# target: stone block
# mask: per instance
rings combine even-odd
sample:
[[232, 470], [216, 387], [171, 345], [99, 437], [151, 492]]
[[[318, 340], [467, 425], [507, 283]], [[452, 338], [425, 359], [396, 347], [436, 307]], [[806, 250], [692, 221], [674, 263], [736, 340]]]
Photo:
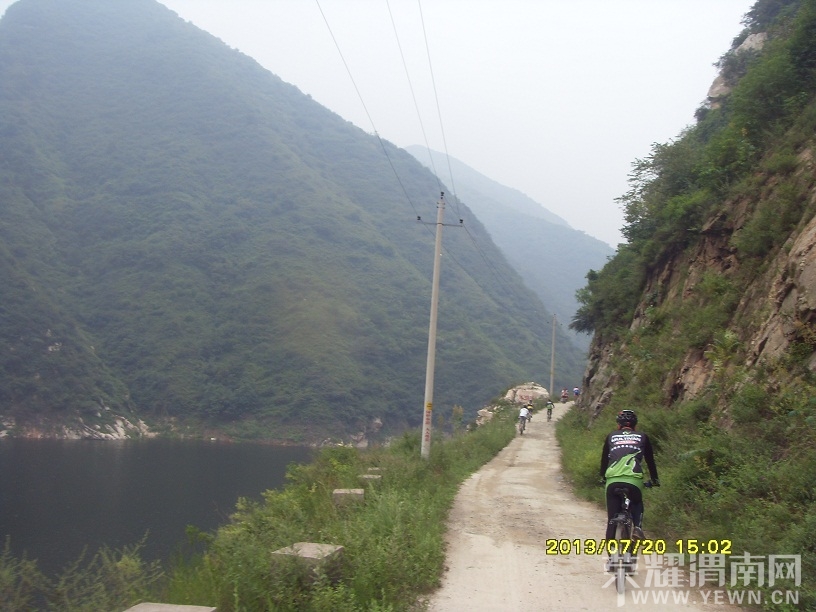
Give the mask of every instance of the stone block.
[[314, 577], [322, 573], [326, 575], [332, 580], [338, 580], [342, 570], [343, 546], [319, 543], [299, 542], [287, 547], [273, 551], [273, 566], [276, 561], [294, 561]]
[[364, 483], [369, 484], [376, 484], [380, 482], [382, 478], [382, 476], [378, 474], [363, 474], [359, 477]]
[[338, 506], [348, 505], [354, 503], [359, 503], [364, 501], [365, 492], [364, 489], [358, 488], [353, 489], [335, 489], [332, 496], [334, 504]]

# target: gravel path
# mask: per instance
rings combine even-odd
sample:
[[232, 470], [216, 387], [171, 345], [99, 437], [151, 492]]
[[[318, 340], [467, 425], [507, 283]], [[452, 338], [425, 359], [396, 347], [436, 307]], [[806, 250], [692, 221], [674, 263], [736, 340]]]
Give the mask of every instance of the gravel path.
[[[553, 421], [548, 423], [545, 413], [537, 412], [523, 436], [518, 436], [490, 462], [463, 484], [450, 514], [447, 541], [447, 568], [441, 588], [427, 599], [428, 610], [436, 612], [617, 610], [621, 608], [647, 610], [732, 610], [723, 587], [711, 585], [701, 591], [686, 588], [646, 588], [647, 578], [653, 586], [657, 579], [668, 576], [667, 569], [655, 566], [663, 557], [640, 558], [640, 573], [632, 579], [639, 586], [628, 585], [624, 600], [619, 599], [610, 575], [603, 572], [604, 556], [575, 554], [575, 540], [599, 539], [604, 536], [606, 513], [595, 505], [575, 498], [561, 473], [560, 455], [554, 433], [555, 421], [572, 405], [556, 404]], [[547, 539], [569, 541], [572, 554], [548, 554]]]

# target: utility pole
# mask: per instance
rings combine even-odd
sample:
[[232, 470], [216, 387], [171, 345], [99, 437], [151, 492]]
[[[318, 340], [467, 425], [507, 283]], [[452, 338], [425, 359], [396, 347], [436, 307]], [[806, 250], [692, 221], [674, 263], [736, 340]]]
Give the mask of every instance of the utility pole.
[[551, 355], [550, 378], [550, 398], [552, 399], [554, 380], [555, 358], [555, 343], [556, 321], [556, 317], [554, 313], [552, 324], [552, 340]]
[[421, 458], [429, 459], [431, 439], [435, 360], [439, 283], [442, 233], [445, 203], [443, 191], [437, 206], [436, 234], [430, 317], [426, 371], [426, 378], [421, 448]]

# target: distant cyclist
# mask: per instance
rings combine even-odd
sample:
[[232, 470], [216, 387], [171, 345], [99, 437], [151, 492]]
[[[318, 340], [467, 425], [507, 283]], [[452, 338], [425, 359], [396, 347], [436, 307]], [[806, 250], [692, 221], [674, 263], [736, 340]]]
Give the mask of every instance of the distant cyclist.
[[552, 417], [552, 413], [554, 406], [553, 402], [550, 400], [548, 400], [546, 405], [547, 413], [547, 420], [550, 421]]
[[575, 402], [577, 403], [578, 400], [580, 395], [580, 390], [578, 386], [574, 387], [573, 392]]
[[643, 538], [642, 524], [643, 516], [643, 498], [644, 476], [642, 463], [645, 459], [653, 486], [659, 486], [658, 475], [654, 460], [653, 449], [648, 437], [645, 433], [634, 431], [638, 420], [634, 410], [623, 410], [617, 416], [618, 429], [607, 436], [602, 453], [600, 467], [601, 478], [605, 479], [608, 520], [605, 539], [610, 540], [615, 538], [615, 523], [610, 521], [621, 509], [622, 499], [611, 491], [615, 488], [624, 487], [631, 502], [630, 507], [634, 524], [634, 535], [638, 538]]
[[526, 405], [527, 410], [528, 408], [528, 413], [527, 420], [529, 423], [532, 419], [533, 413], [533, 405], [532, 400], [529, 400], [527, 404]]
[[519, 422], [519, 430], [520, 434], [523, 434], [526, 424], [528, 420], [529, 411], [526, 405], [520, 409], [518, 420]]

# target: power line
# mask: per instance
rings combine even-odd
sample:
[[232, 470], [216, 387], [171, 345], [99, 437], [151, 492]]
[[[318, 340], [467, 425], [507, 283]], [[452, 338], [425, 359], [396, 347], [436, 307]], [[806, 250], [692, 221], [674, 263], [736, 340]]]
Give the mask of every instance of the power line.
[[433, 173], [437, 181], [438, 189], [441, 193], [443, 190], [441, 180], [434, 164], [433, 156], [430, 155], [430, 148], [427, 135], [420, 111], [415, 92], [407, 65], [394, 18], [391, 8], [389, 0], [386, 0], [386, 5], [388, 9], [390, 19], [406, 77], [408, 83], [424, 142], [429, 153], [429, 158], [433, 169]]
[[[436, 107], [444, 149], [445, 158], [448, 166], [448, 174], [450, 178], [450, 186], [453, 196], [453, 203], [457, 214], [461, 219], [462, 215], [459, 206], [459, 200], [455, 186], [454, 176], [450, 160], [442, 115], [433, 67], [425, 22], [424, 14], [422, 8], [421, 0], [417, 0], [426, 52], [431, 80], [433, 88]], [[501, 285], [508, 287], [506, 281], [499, 273], [495, 265], [487, 256], [467, 227], [463, 224], [466, 232], [477, 251]], [[434, 173], [437, 177], [437, 181], [440, 181], [430, 150], [427, 138], [425, 138], [426, 147], [429, 152], [429, 156]], [[419, 117], [419, 110], [414, 95], [414, 103]], [[420, 118], [420, 125], [422, 126], [423, 136], [425, 136], [424, 126]], [[461, 269], [467, 273], [463, 266], [457, 262]], [[400, 52], [402, 56], [402, 50], [400, 45]], [[403, 63], [405, 66], [404, 55], [403, 57]], [[410, 77], [408, 77], [409, 83], [410, 86]], [[413, 88], [411, 87], [412, 94], [413, 96]], [[393, 14], [392, 16], [392, 26], [393, 24]], [[406, 76], [408, 72], [406, 67]], [[397, 42], [399, 46], [399, 40]]]
[[373, 120], [355, 80], [327, 18], [323, 10], [319, 0], [314, 0], [319, 10], [345, 68], [367, 117], [372, 127], [372, 129], [397, 180], [404, 195], [418, 217], [419, 215], [418, 210], [411, 199], [397, 171], [384, 143], [377, 130]]
[[429, 68], [434, 94], [437, 112], [443, 144], [448, 165], [448, 170], [451, 182], [451, 191], [454, 196], [457, 216], [461, 216], [458, 206], [458, 197], [454, 182], [450, 161], [442, 116], [433, 68], [424, 17], [422, 9], [421, 0], [417, 0], [425, 45]]
[[[436, 107], [448, 169], [453, 197], [452, 201], [457, 214], [460, 218], [460, 225], [462, 216], [459, 207], [460, 201], [456, 193], [454, 177], [450, 160], [442, 115], [433, 67], [424, 16], [421, 4], [421, 0], [417, 0], [425, 47]], [[395, 37], [402, 61], [425, 144], [429, 154], [430, 163], [441, 190], [441, 181], [433, 157], [430, 153], [430, 147], [412, 83], [389, 2], [386, 1]], [[507, 286], [506, 282], [499, 273], [495, 265], [491, 262], [467, 227], [465, 227], [466, 232], [477, 251], [493, 273], [500, 284]], [[467, 273], [466, 269], [451, 255], [450, 251], [446, 248], [446, 252], [463, 271]]]
[[[453, 197], [453, 204], [460, 221], [474, 247], [499, 285], [510, 293], [512, 288], [495, 264], [480, 245], [476, 238], [462, 220], [459, 208], [460, 201], [456, 193], [452, 168], [449, 155], [436, 82], [433, 71], [433, 67], [424, 16], [420, 0], [418, 4], [426, 53], [434, 94], [435, 102], [447, 163]], [[421, 217], [405, 186], [395, 165], [378, 131], [349, 65], [319, 0], [315, 0], [316, 4], [370, 124], [397, 181], [406, 199], [420, 221]], [[413, 86], [389, 1], [386, 2], [394, 33], [425, 144], [430, 154], [430, 148]], [[468, 276], [481, 288], [485, 289], [457, 258], [448, 247], [443, 247], [446, 255]], [[430, 156], [434, 176], [441, 191], [443, 191], [441, 180], [435, 166], [432, 155]], [[502, 300], [495, 300], [503, 309], [509, 312]], [[426, 226], [428, 233], [433, 234], [430, 228]]]

